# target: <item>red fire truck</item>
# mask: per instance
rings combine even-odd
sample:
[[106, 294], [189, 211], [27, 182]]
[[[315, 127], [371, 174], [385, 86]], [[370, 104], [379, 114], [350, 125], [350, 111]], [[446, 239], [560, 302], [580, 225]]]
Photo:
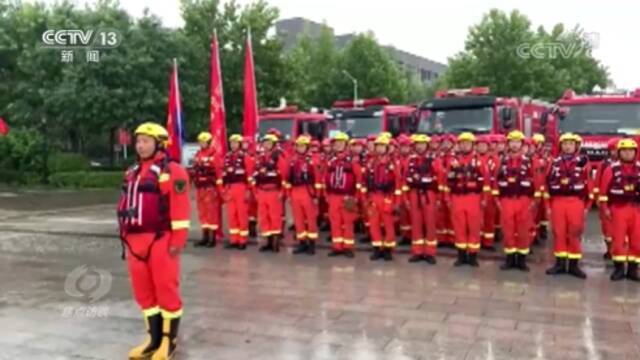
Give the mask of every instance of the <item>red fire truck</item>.
[[479, 134], [507, 133], [512, 130], [522, 130], [528, 137], [537, 132], [543, 134], [549, 143], [553, 143], [558, 135], [556, 118], [552, 110], [552, 104], [526, 98], [499, 97], [491, 95], [488, 87], [477, 87], [468, 89], [454, 89], [437, 91], [434, 98], [426, 101], [419, 107], [418, 115], [417, 132], [431, 134], [450, 133], [454, 134], [467, 131]]
[[582, 151], [589, 156], [590, 160], [597, 162], [601, 161], [607, 154], [607, 143], [612, 137], [638, 136], [640, 128], [640, 87], [633, 91], [603, 92], [599, 91], [593, 94], [576, 95], [572, 89], [567, 89], [557, 103], [559, 107], [559, 131], [564, 132], [573, 132], [578, 134], [583, 138]]
[[330, 111], [330, 132], [337, 131], [343, 131], [355, 138], [363, 138], [371, 135], [375, 135], [386, 131], [391, 133], [395, 136], [401, 133], [409, 132], [416, 125], [415, 112], [416, 108], [414, 106], [400, 105], [391, 105], [387, 98], [372, 98], [374, 99], [348, 100], [341, 100], [334, 102], [332, 109]]
[[276, 129], [282, 133], [283, 139], [285, 141], [293, 139], [302, 134], [310, 134], [314, 139], [321, 140], [327, 136], [327, 115], [321, 113], [303, 112], [299, 112], [297, 106], [287, 106], [282, 108], [265, 109], [261, 109], [259, 113], [258, 129], [260, 137], [265, 134], [271, 129]]

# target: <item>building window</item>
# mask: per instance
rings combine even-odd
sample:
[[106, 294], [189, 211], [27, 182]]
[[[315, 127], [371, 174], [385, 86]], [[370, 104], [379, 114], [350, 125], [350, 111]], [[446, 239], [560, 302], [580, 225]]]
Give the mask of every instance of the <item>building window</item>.
[[423, 69], [420, 70], [421, 76], [422, 81], [427, 81], [431, 80], [431, 71]]

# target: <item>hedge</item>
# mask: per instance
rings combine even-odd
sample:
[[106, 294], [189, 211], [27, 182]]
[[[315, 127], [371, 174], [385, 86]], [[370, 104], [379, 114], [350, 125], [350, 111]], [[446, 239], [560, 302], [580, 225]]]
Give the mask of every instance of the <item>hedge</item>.
[[49, 176], [49, 184], [55, 187], [68, 188], [118, 188], [121, 184], [123, 180], [123, 171], [113, 172], [97, 172], [77, 171], [75, 172], [63, 172], [55, 173]]
[[4, 184], [13, 185], [32, 185], [41, 184], [43, 180], [42, 175], [34, 172], [26, 172], [1, 168], [0, 169], [0, 183]]
[[58, 173], [75, 172], [86, 171], [90, 170], [90, 162], [88, 158], [82, 154], [58, 152], [50, 155], [48, 159], [48, 169], [50, 173]]

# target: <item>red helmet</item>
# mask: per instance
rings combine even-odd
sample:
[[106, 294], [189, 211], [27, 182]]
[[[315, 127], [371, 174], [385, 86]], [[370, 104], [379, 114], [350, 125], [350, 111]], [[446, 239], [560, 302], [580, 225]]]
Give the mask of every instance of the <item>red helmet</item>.
[[412, 145], [412, 143], [411, 138], [404, 134], [401, 134], [397, 139], [398, 144], [401, 146], [408, 146]]
[[244, 136], [243, 138], [243, 142], [248, 143], [253, 143], [254, 139], [252, 136]]
[[476, 143], [485, 143], [487, 144], [491, 142], [491, 140], [490, 135], [480, 135], [476, 137]]
[[431, 141], [429, 142], [434, 143], [438, 143], [442, 141], [440, 140], [442, 140], [440, 136], [436, 135], [435, 135], [431, 137]]
[[357, 138], [359, 139], [354, 139], [352, 140], [352, 144], [355, 145], [366, 146], [366, 141], [365, 139]]
[[529, 146], [533, 146], [535, 145], [533, 140], [530, 138], [525, 138], [524, 141], [525, 144]]
[[506, 143], [506, 136], [503, 134], [495, 134], [494, 136], [495, 138], [495, 142], [502, 143]]
[[374, 141], [378, 138], [377, 137], [376, 135], [368, 135], [367, 138], [367, 142], [376, 142]]
[[331, 140], [327, 138], [322, 141], [322, 146], [331, 146]]
[[607, 147], [609, 151], [613, 151], [617, 150], [617, 146], [621, 138], [611, 138], [607, 143]]
[[454, 143], [458, 140], [457, 139], [455, 135], [451, 134], [446, 134], [442, 136], [441, 139], [442, 142], [447, 141]]
[[320, 142], [317, 140], [312, 140], [311, 142], [311, 146], [314, 147], [318, 147], [320, 146]]
[[271, 134], [277, 136], [279, 140], [282, 136], [282, 134], [279, 130], [275, 128], [270, 128], [267, 132], [267, 134]]

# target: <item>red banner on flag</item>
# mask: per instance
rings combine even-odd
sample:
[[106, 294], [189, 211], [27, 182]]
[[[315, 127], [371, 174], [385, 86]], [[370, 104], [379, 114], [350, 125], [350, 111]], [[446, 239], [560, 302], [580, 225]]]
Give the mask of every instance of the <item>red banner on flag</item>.
[[0, 117], [0, 135], [4, 136], [8, 135], [9, 131], [9, 127], [2, 117]]
[[170, 159], [181, 162], [183, 140], [184, 136], [183, 125], [183, 120], [179, 87], [177, 62], [175, 58], [173, 61], [173, 67], [170, 80], [170, 85], [167, 116], [167, 130], [169, 134], [169, 143], [167, 150]]
[[244, 101], [243, 124], [243, 135], [254, 138], [257, 132], [258, 112], [257, 94], [254, 67], [250, 30], [249, 29], [246, 41], [244, 77]]
[[213, 137], [213, 143], [219, 155], [226, 155], [226, 116], [224, 104], [224, 99], [222, 83], [222, 77], [220, 64], [219, 51], [217, 32], [215, 32], [211, 43], [210, 86], [210, 131]]

